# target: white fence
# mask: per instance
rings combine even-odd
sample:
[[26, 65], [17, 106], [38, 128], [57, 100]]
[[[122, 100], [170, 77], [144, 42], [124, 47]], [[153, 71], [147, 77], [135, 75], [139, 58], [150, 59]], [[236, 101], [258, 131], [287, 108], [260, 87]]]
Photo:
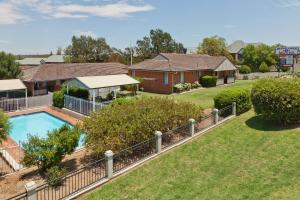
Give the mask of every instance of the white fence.
[[0, 100], [0, 109], [7, 112], [25, 109], [28, 108], [38, 107], [45, 106], [51, 106], [52, 104], [52, 94], [47, 94], [49, 95], [38, 96], [28, 97], [26, 103], [26, 98], [20, 98], [8, 99]]
[[64, 107], [68, 109], [76, 112], [81, 114], [88, 115], [92, 112], [96, 110], [100, 109], [107, 105], [111, 103], [111, 101], [104, 102], [100, 103], [99, 102], [95, 102], [95, 106], [92, 101], [86, 100], [80, 98], [72, 97], [74, 96], [65, 95], [64, 98]]

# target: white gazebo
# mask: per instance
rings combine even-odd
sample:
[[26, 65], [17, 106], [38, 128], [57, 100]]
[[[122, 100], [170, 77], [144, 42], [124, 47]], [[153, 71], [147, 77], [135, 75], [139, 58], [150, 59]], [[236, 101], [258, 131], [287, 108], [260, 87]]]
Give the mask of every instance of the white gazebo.
[[7, 92], [8, 95], [8, 92], [21, 90], [25, 90], [25, 94], [26, 104], [27, 107], [27, 89], [26, 87], [20, 79], [9, 79], [5, 80], [0, 80], [0, 92]]
[[105, 90], [110, 92], [114, 92], [114, 96], [116, 99], [116, 93], [120, 86], [133, 85], [138, 85], [140, 82], [125, 74], [121, 74], [117, 75], [113, 75], [97, 76], [77, 77], [63, 84], [67, 86], [67, 90], [68, 92], [68, 87], [70, 87], [74, 86], [82, 88], [87, 89], [92, 97], [93, 105], [93, 110], [95, 110], [95, 104], [96, 94], [97, 92], [99, 96], [99, 91], [101, 90]]

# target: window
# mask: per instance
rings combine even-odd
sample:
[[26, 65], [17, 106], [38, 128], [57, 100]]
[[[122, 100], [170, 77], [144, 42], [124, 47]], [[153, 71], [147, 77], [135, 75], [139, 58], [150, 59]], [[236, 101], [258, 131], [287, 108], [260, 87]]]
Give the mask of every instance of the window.
[[180, 72], [180, 83], [184, 83], [184, 72]]
[[202, 72], [200, 71], [198, 71], [198, 78], [201, 78], [202, 76]]
[[163, 75], [163, 82], [166, 86], [168, 83], [168, 72], [164, 72]]

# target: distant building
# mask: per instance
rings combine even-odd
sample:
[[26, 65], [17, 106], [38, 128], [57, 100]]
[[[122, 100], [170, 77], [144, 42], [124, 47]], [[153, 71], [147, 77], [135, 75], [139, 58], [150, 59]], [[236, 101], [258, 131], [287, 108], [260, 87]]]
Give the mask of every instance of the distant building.
[[236, 62], [237, 60], [237, 62], [242, 60], [242, 56], [243, 50], [247, 45], [252, 45], [257, 46], [263, 43], [247, 43], [241, 40], [238, 40], [234, 42], [227, 47], [227, 49], [234, 59]]
[[140, 86], [144, 88], [144, 91], [167, 94], [173, 93], [174, 86], [179, 83], [193, 83], [199, 80], [202, 76], [209, 75], [218, 76], [217, 85], [232, 83], [235, 81], [234, 75], [237, 68], [226, 57], [222, 56], [215, 56], [192, 54], [163, 53], [162, 53], [156, 57], [152, 59], [141, 62], [129, 67], [129, 75], [136, 77], [141, 77], [143, 80]]
[[42, 64], [52, 64], [65, 63], [64, 56], [65, 55], [52, 55], [46, 58], [25, 58], [21, 60], [17, 60], [16, 62], [17, 62], [22, 66], [36, 66]]

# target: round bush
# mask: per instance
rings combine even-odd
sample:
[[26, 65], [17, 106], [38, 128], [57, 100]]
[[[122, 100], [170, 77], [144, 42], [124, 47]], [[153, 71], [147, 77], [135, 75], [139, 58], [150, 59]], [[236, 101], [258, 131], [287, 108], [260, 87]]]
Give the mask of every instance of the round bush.
[[230, 105], [232, 105], [233, 102], [236, 102], [237, 108], [237, 114], [241, 114], [251, 109], [251, 104], [250, 91], [246, 89], [242, 88], [232, 88], [224, 90], [214, 97], [214, 100], [215, 108], [220, 109], [224, 108]]
[[291, 124], [296, 123], [300, 121], [300, 78], [282, 78], [272, 79], [260, 79], [254, 86], [252, 90], [251, 96], [253, 105], [256, 113], [264, 116], [264, 118], [274, 120], [283, 124]]
[[270, 69], [268, 65], [264, 62], [262, 63], [261, 64], [259, 68], [259, 71], [263, 73], [271, 71], [270, 70]]
[[217, 82], [217, 77], [215, 76], [203, 76], [201, 79], [201, 85], [204, 87], [212, 87], [216, 86]]
[[64, 93], [61, 91], [57, 91], [53, 93], [53, 106], [54, 106], [58, 108], [63, 108], [64, 106]]
[[251, 73], [251, 68], [250, 67], [246, 65], [242, 65], [239, 70], [240, 74], [247, 74]]

